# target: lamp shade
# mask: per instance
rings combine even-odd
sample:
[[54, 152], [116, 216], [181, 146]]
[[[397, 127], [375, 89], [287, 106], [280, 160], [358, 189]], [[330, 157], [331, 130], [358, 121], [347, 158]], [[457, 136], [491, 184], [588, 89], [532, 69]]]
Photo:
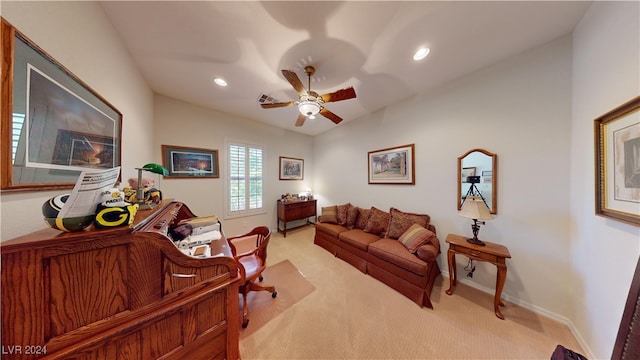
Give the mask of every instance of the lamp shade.
[[143, 170], [158, 174], [164, 175], [168, 175], [168, 170], [162, 166], [158, 164], [153, 163], [149, 163], [145, 165], [140, 169], [138, 170]]
[[494, 218], [491, 214], [489, 209], [485, 203], [480, 197], [476, 196], [468, 196], [463, 205], [459, 214], [464, 217], [472, 219], [483, 220], [491, 220]]

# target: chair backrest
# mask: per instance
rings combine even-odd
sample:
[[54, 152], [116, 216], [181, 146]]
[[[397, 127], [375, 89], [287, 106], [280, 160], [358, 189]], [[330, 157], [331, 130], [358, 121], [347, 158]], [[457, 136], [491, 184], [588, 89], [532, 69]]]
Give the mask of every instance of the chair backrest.
[[253, 235], [257, 235], [256, 244], [257, 249], [256, 256], [260, 257], [266, 264], [267, 254], [267, 250], [271, 234], [270, 228], [266, 226], [260, 226], [253, 229], [250, 234]]

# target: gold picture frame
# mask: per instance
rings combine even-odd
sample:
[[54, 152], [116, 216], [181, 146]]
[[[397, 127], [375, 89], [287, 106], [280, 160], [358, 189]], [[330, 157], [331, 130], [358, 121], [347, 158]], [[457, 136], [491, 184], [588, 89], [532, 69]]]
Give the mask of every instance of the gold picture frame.
[[597, 215], [634, 225], [640, 227], [640, 110], [640, 95], [599, 117], [594, 121], [595, 139], [595, 211]]
[[415, 185], [415, 163], [414, 159], [415, 151], [415, 144], [406, 145], [378, 150], [368, 152], [368, 184], [398, 184]]
[[279, 159], [279, 180], [304, 180], [304, 160], [299, 158], [295, 158], [280, 156]]

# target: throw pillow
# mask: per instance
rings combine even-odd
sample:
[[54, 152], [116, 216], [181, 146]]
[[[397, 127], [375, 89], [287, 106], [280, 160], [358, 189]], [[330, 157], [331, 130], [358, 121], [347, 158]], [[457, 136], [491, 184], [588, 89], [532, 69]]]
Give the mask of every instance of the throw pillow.
[[346, 224], [348, 228], [353, 229], [356, 225], [359, 213], [359, 208], [356, 206], [350, 206], [347, 213], [347, 224]]
[[418, 224], [414, 224], [401, 235], [397, 240], [404, 245], [410, 253], [415, 253], [418, 248], [422, 245], [428, 243], [435, 234], [429, 230]]
[[358, 215], [357, 220], [354, 226], [358, 229], [364, 230], [368, 222], [371, 210], [369, 209], [358, 208]]
[[337, 222], [339, 225], [343, 225], [343, 226], [347, 224], [347, 220], [348, 210], [351, 206], [351, 205], [352, 204], [348, 203], [346, 204], [337, 206], [337, 215], [336, 213]]
[[426, 228], [430, 221], [430, 216], [425, 214], [416, 214], [412, 213], [404, 212], [392, 207], [390, 210], [390, 222], [388, 232], [386, 237], [390, 238], [397, 239], [408, 229], [414, 224], [418, 224]]
[[322, 207], [320, 222], [327, 223], [337, 223], [337, 206], [333, 205], [335, 206]]
[[390, 215], [389, 213], [381, 210], [371, 206], [370, 215], [365, 228], [364, 227], [364, 231], [384, 237], [388, 230]]

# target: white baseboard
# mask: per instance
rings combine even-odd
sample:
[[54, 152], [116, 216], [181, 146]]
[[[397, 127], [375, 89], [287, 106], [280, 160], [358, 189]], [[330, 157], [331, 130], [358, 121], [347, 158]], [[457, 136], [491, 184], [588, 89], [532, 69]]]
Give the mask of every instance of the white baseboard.
[[[566, 325], [574, 336], [584, 351], [584, 356], [590, 359], [594, 359], [595, 357], [592, 351], [571, 320], [568, 318], [517, 298], [503, 292], [501, 298], [516, 305], [529, 310], [535, 313]], [[495, 295], [495, 288], [490, 288], [469, 280], [466, 278], [462, 278], [458, 277], [456, 281], [486, 293], [491, 295]], [[448, 283], [449, 275], [448, 271], [442, 271], [442, 275], [447, 278], [447, 281], [442, 284]]]

